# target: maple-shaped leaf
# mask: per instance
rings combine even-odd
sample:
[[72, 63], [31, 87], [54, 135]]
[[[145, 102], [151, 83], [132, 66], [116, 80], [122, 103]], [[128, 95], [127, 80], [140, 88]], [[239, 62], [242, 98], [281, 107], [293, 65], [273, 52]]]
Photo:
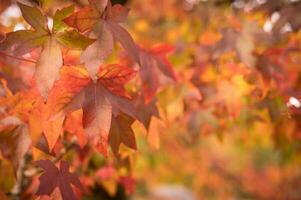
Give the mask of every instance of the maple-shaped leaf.
[[[88, 75], [80, 79], [87, 84], [80, 84], [77, 90], [78, 92], [68, 97], [63, 93], [57, 92], [54, 98], [51, 94], [51, 101], [54, 108], [56, 103], [62, 103], [66, 106], [61, 107], [66, 114], [79, 109], [83, 109], [82, 119], [84, 131], [88, 139], [95, 144], [100, 144], [102, 149], [107, 149], [108, 137], [111, 125], [112, 114], [122, 112], [134, 117], [135, 115], [135, 110], [133, 105], [129, 99], [129, 95], [127, 95], [125, 89], [123, 88], [125, 83], [131, 79], [135, 74], [135, 70], [121, 65], [114, 64], [108, 65], [102, 67], [98, 74], [99, 77], [96, 83], [91, 80]], [[69, 87], [76, 87], [75, 85], [80, 82], [75, 80], [73, 84], [69, 84]], [[68, 91], [68, 88], [64, 89], [59, 88], [59, 90]], [[53, 91], [57, 91], [55, 87]], [[58, 81], [59, 82], [65, 79]], [[63, 98], [63, 101], [60, 99]]]
[[60, 162], [60, 168], [58, 169], [54, 164], [54, 163], [49, 160], [38, 160], [40, 161], [36, 161], [36, 164], [44, 170], [44, 173], [39, 177], [40, 183], [39, 188], [36, 194], [37, 195], [51, 195], [51, 194], [57, 186], [58, 187], [62, 196], [62, 200], [75, 200], [77, 199], [71, 186], [71, 184], [75, 186], [80, 189], [84, 188], [83, 187], [80, 181], [76, 175], [72, 173], [69, 172], [69, 165], [67, 162], [63, 161]]
[[143, 95], [145, 99], [145, 103], [148, 104], [153, 98], [157, 92], [161, 84], [160, 75], [161, 73], [165, 76], [170, 78], [175, 81], [179, 80], [170, 63], [166, 57], [166, 53], [167, 54], [174, 50], [171, 46], [165, 45], [160, 45], [154, 47], [149, 50], [141, 50], [140, 55], [140, 63], [141, 63], [139, 72], [141, 77], [142, 85]]
[[134, 61], [140, 63], [138, 50], [136, 45], [131, 36], [119, 23], [125, 21], [130, 10], [118, 4], [111, 5], [110, 1], [104, 0], [90, 0], [90, 7], [86, 7], [73, 14], [65, 19], [64, 18], [64, 22], [82, 32], [89, 30], [94, 30], [94, 34], [97, 38], [95, 42], [91, 45], [82, 53], [81, 58], [81, 62], [85, 64], [89, 73], [93, 80], [97, 79], [96, 75], [99, 67], [104, 61], [111, 53], [113, 48], [114, 39], [118, 41], [123, 47]]
[[62, 22], [62, 19], [68, 16], [73, 9], [71, 6], [57, 11], [54, 17], [54, 26], [52, 30], [48, 30], [47, 17], [36, 7], [32, 7], [18, 3], [24, 18], [31, 26], [35, 30], [24, 30], [8, 33], [5, 39], [1, 44], [0, 51], [4, 51], [8, 54], [14, 56], [21, 56], [32, 51], [33, 50], [38, 47], [42, 47], [42, 51], [37, 61], [36, 67], [37, 69], [35, 75], [37, 86], [45, 101], [47, 98], [48, 94], [54, 83], [59, 77], [59, 70], [63, 64], [61, 49], [59, 43], [70, 48], [83, 49], [95, 41], [82, 35], [73, 29], [73, 31]]
[[109, 142], [113, 152], [117, 155], [119, 151], [119, 147], [121, 143], [122, 143], [129, 147], [133, 149], [136, 149], [136, 145], [135, 136], [131, 126], [135, 120], [130, 117], [123, 114], [122, 114], [112, 118], [110, 134], [109, 135]]

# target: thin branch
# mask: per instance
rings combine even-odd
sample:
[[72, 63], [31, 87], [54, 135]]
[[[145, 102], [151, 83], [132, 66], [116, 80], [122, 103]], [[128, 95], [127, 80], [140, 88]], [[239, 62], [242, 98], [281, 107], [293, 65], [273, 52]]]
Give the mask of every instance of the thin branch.
[[4, 56], [18, 60], [26, 62], [35, 63], [36, 63], [36, 61], [28, 59], [17, 57], [16, 57], [12, 55], [10, 55], [0, 51], [0, 55]]
[[[76, 138], [72, 138], [72, 141], [65, 146], [65, 148], [63, 148], [55, 158], [51, 159], [52, 162], [55, 163], [59, 162], [66, 154], [67, 153], [73, 148], [76, 143]], [[33, 166], [33, 168], [25, 170], [24, 173], [25, 177], [30, 177], [34, 176], [43, 172], [44, 171], [39, 168], [35, 166]]]

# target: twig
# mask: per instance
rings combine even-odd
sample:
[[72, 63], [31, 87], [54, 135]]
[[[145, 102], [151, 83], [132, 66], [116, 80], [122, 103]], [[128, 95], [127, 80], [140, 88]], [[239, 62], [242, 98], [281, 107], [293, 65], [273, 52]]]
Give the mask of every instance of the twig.
[[13, 187], [10, 194], [13, 200], [19, 200], [21, 199], [20, 195], [22, 191], [24, 184], [25, 177], [24, 173], [28, 159], [24, 156], [19, 163], [19, 165], [18, 169], [16, 173], [17, 179], [16, 177], [16, 182]]
[[36, 63], [36, 61], [28, 59], [16, 57], [12, 55], [10, 55], [0, 51], [0, 55], [11, 58], [22, 61], [26, 62], [35, 63]]
[[[59, 162], [66, 154], [68, 152], [74, 147], [74, 144], [76, 144], [76, 138], [72, 138], [71, 142], [67, 144], [65, 148], [63, 148], [60, 152], [55, 158], [51, 159], [52, 162], [55, 163]], [[25, 178], [26, 177], [30, 177], [34, 176], [43, 172], [44, 171], [39, 168], [35, 166], [34, 166], [30, 169], [28, 169], [24, 171]]]

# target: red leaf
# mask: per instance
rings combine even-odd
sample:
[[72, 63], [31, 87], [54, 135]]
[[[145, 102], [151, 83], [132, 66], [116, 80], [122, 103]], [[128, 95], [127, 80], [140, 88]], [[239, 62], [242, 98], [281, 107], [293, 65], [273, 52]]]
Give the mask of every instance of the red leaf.
[[59, 169], [49, 160], [38, 160], [40, 161], [36, 161], [36, 164], [42, 168], [45, 172], [39, 177], [40, 183], [39, 188], [36, 194], [39, 195], [51, 195], [51, 194], [57, 186], [58, 187], [61, 193], [63, 200], [75, 200], [77, 199], [75, 195], [71, 186], [71, 184], [81, 189], [83, 188], [78, 177], [74, 174], [69, 172], [69, 165], [67, 162], [63, 161], [60, 162], [60, 169]]
[[99, 79], [98, 79], [101, 84], [108, 90], [116, 95], [125, 97], [129, 97], [126, 92], [124, 88], [124, 84], [134, 77], [136, 73], [136, 71], [131, 68], [126, 67], [122, 65], [115, 64], [111, 64], [105, 66], [100, 69], [98, 75]]
[[166, 53], [170, 53], [173, 49], [171, 46], [167, 45], [161, 45], [148, 50], [141, 50], [140, 53], [140, 77], [141, 75], [143, 94], [145, 99], [145, 103], [148, 104], [153, 98], [156, 94], [161, 84], [160, 75], [161, 72], [165, 77], [169, 77], [175, 81], [179, 80], [176, 74], [170, 63], [166, 57]]
[[87, 73], [81, 72], [82, 68], [76, 67], [69, 67], [71, 71], [61, 75], [63, 80], [59, 80], [49, 98], [49, 106], [55, 111], [59, 108], [63, 111], [64, 115], [81, 108], [83, 109], [83, 126], [86, 137], [95, 144], [101, 145], [101, 149], [107, 149], [109, 132], [110, 130], [112, 113], [118, 114], [121, 111], [135, 118], [135, 110], [133, 104], [126, 98], [123, 96], [128, 96], [123, 88], [125, 83], [132, 78], [135, 72], [134, 70], [120, 65], [113, 64], [104, 67], [99, 73], [99, 80], [95, 83], [90, 81], [92, 80], [87, 77]]

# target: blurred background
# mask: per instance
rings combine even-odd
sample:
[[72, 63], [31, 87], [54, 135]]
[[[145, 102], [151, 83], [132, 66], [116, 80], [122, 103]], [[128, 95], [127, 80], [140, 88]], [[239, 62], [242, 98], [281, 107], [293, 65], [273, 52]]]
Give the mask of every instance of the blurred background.
[[[175, 50], [167, 56], [181, 81], [172, 84], [168, 81], [162, 85], [155, 105], [159, 111], [160, 119], [152, 118], [149, 131], [144, 130], [138, 122], [133, 125], [137, 140], [138, 150], [134, 152], [125, 148], [124, 155], [130, 156], [131, 169], [134, 180], [128, 180], [134, 184], [129, 199], [140, 200], [156, 199], [164, 200], [301, 200], [301, 119], [300, 115], [301, 79], [301, 1], [295, 0], [113, 0], [112, 3], [120, 3], [131, 9], [128, 20], [125, 25], [138, 45], [146, 49], [158, 44], [171, 45]], [[30, 28], [22, 17], [16, 2], [8, 0], [0, 0], [0, 41], [6, 32]], [[40, 5], [45, 13], [52, 15], [56, 9], [75, 2], [80, 7], [87, 5], [87, 1], [81, 0], [21, 0], [34, 5]], [[17, 69], [12, 73], [7, 65], [2, 63], [0, 76], [8, 80], [14, 80], [17, 76], [19, 82], [14, 82], [10, 87], [12, 91], [19, 91], [26, 86], [26, 76], [21, 77], [28, 69]], [[98, 199], [97, 194], [107, 194], [106, 199], [124, 199], [117, 186], [106, 180], [101, 183], [103, 191], [97, 190], [94, 195], [85, 199]], [[0, 182], [1, 187], [8, 187], [2, 178]], [[5, 176], [2, 170], [0, 176]]]

